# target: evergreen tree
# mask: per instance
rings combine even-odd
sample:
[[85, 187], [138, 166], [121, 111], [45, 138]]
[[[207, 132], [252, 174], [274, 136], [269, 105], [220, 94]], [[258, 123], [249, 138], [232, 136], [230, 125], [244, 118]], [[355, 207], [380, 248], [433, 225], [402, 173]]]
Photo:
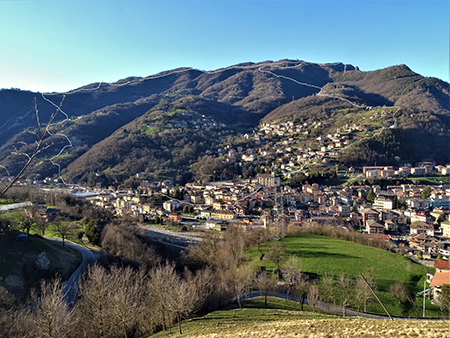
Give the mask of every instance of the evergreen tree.
[[421, 260], [423, 259], [423, 254], [421, 250], [419, 250], [417, 254], [417, 258]]
[[395, 196], [394, 201], [394, 205], [395, 209], [399, 209], [401, 208], [401, 204], [399, 199], [398, 196]]
[[432, 195], [430, 194], [434, 191], [433, 190], [431, 186], [426, 186], [422, 191], [421, 197], [424, 199], [427, 199]]
[[93, 221], [89, 221], [85, 226], [85, 233], [90, 242], [97, 245], [100, 239], [100, 234], [98, 228], [94, 223]]
[[373, 190], [374, 189], [370, 189], [366, 197], [366, 202], [370, 205], [372, 205], [376, 197], [376, 195]]

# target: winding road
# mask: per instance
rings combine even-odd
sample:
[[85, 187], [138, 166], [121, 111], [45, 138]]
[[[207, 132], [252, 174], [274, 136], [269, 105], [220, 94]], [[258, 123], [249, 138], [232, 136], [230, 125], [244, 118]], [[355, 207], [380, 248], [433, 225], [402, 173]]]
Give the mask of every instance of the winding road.
[[[82, 273], [89, 263], [97, 259], [101, 254], [96, 254], [84, 247], [80, 245], [66, 240], [65, 245], [80, 252], [82, 256], [82, 262], [69, 278], [69, 279], [62, 283], [66, 297], [68, 303], [74, 303], [76, 298], [79, 284], [78, 284]], [[46, 237], [47, 239], [59, 242], [63, 242], [60, 238]]]

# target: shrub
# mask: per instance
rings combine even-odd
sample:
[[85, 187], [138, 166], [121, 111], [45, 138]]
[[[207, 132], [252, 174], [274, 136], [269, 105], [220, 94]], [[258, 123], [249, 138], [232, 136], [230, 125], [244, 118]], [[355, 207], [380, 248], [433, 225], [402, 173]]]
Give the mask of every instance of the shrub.
[[77, 237], [80, 241], [82, 238], [85, 233], [84, 231], [79, 231], [77, 235]]

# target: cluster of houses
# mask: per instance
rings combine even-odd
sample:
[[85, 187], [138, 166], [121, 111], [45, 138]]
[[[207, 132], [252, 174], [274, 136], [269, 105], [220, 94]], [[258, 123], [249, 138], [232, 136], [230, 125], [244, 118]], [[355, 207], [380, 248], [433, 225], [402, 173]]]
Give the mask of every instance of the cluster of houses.
[[432, 162], [420, 162], [416, 167], [412, 167], [410, 164], [396, 168], [392, 166], [372, 166], [363, 168], [363, 173], [365, 177], [382, 178], [403, 177], [416, 176], [423, 177], [427, 175], [434, 174], [446, 175], [450, 174], [450, 165], [446, 166], [438, 165], [437, 166]]
[[254, 135], [254, 140], [258, 143], [264, 143], [256, 152], [262, 157], [274, 157], [281, 170], [284, 170], [284, 174], [288, 176], [290, 169], [310, 163], [319, 163], [323, 165], [329, 165], [338, 154], [338, 152], [360, 138], [356, 133], [366, 131], [370, 131], [373, 129], [371, 125], [345, 125], [342, 130], [338, 129], [335, 133], [324, 136], [318, 136], [313, 143], [309, 142], [309, 146], [303, 147], [300, 139], [303, 138], [310, 140], [313, 131], [321, 126], [323, 122], [317, 121], [310, 122], [296, 123], [292, 122], [276, 123], [269, 122], [261, 125]]
[[[172, 181], [156, 182], [143, 181], [139, 191], [107, 192], [96, 194], [88, 198], [91, 202], [103, 207], [120, 216], [128, 214], [138, 217], [151, 218], [158, 216], [178, 223], [184, 218], [189, 218], [233, 222], [247, 229], [251, 226], [267, 226], [282, 219], [286, 223], [292, 223], [300, 226], [312, 224], [338, 226], [357, 229], [364, 233], [389, 237], [394, 240], [402, 253], [416, 254], [420, 250], [426, 257], [449, 256], [450, 244], [450, 223], [448, 219], [450, 207], [450, 186], [444, 185], [432, 187], [429, 198], [422, 198], [423, 185], [407, 184], [388, 186], [383, 189], [379, 186], [321, 186], [317, 184], [306, 185], [296, 188], [281, 184], [281, 178], [273, 174], [259, 174], [256, 178], [245, 180], [222, 181], [206, 184], [189, 183], [182, 187], [175, 187]], [[148, 197], [161, 194], [166, 200], [155, 203], [148, 203]], [[195, 214], [182, 215], [181, 211], [185, 205], [191, 206]], [[366, 201], [370, 191], [375, 196], [371, 205]], [[177, 190], [182, 192], [178, 199], [172, 198]], [[215, 225], [207, 228], [217, 228]], [[364, 168], [368, 171], [374, 169]]]
[[[272, 170], [276, 169], [290, 179], [297, 170], [311, 164], [326, 166], [336, 165], [334, 160], [340, 151], [359, 139], [357, 132], [373, 130], [372, 125], [347, 125], [332, 134], [318, 136], [317, 138], [311, 140], [311, 130], [321, 126], [321, 121], [314, 121], [310, 123], [296, 123], [292, 122], [276, 123], [265, 123], [252, 133], [242, 135], [252, 146], [229, 146], [217, 149], [216, 155], [231, 163], [239, 162], [242, 164], [248, 162], [264, 163], [264, 169], [271, 168]], [[429, 162], [423, 162], [414, 167], [409, 164], [396, 168], [391, 166], [381, 167], [369, 167], [361, 174], [365, 177], [384, 178], [419, 176], [423, 176], [431, 174], [450, 175], [450, 165], [444, 166]], [[343, 171], [348, 174], [355, 174], [355, 169], [351, 167]], [[302, 138], [308, 139], [309, 143], [301, 142]]]
[[[433, 186], [429, 198], [421, 198], [425, 185], [407, 184], [388, 186], [383, 189], [379, 186], [323, 186], [315, 184], [294, 188], [281, 184], [281, 179], [273, 174], [259, 174], [256, 178], [244, 181], [240, 180], [216, 182], [204, 185], [190, 183], [182, 187], [183, 195], [181, 199], [170, 198], [157, 205], [142, 202], [147, 198], [133, 191], [111, 194], [101, 194], [91, 198], [91, 202], [105, 207], [119, 215], [130, 213], [136, 216], [143, 215], [149, 217], [158, 216], [174, 222], [182, 222], [187, 219], [202, 219], [201, 228], [223, 232], [229, 224], [248, 230], [258, 227], [266, 227], [283, 225], [312, 226], [332, 226], [344, 229], [355, 228], [364, 233], [389, 239], [396, 244], [398, 253], [416, 257], [420, 251], [424, 259], [437, 259], [435, 264], [447, 267], [450, 254], [450, 185]], [[442, 270], [429, 277], [430, 285], [429, 292], [439, 304], [440, 287], [450, 281], [450, 270]], [[141, 189], [146, 188], [146, 193], [155, 194], [174, 195], [181, 187], [175, 187], [169, 182], [146, 182]], [[181, 210], [186, 205], [191, 206], [196, 214], [182, 214]], [[369, 194], [374, 194], [373, 204], [369, 205], [366, 200]]]
[[196, 129], [215, 128], [223, 128], [227, 126], [222, 123], [216, 121], [212, 118], [205, 115], [201, 115], [194, 111], [188, 111], [180, 109], [163, 116], [165, 121], [163, 125], [162, 122], [157, 121], [153, 124], [146, 127], [157, 126], [177, 129], [180, 128], [192, 128]]
[[30, 207], [32, 208], [25, 209], [25, 214], [29, 217], [35, 219], [40, 219], [44, 221], [52, 221], [62, 215], [60, 210], [53, 207], [46, 207], [45, 205], [37, 204]]
[[[377, 185], [341, 186], [327, 186], [316, 184], [307, 184], [296, 188], [286, 185], [282, 185], [280, 177], [273, 174], [260, 174], [253, 179], [212, 182], [208, 184], [189, 183], [182, 187], [175, 186], [172, 180], [160, 181], [142, 181], [138, 190], [129, 189], [125, 191], [103, 190], [99, 187], [83, 195], [85, 199], [120, 216], [131, 215], [137, 218], [152, 219], [156, 217], [176, 223], [188, 220], [205, 221], [200, 223], [202, 228], [219, 231], [224, 231], [230, 223], [245, 230], [250, 230], [256, 227], [267, 227], [283, 225], [310, 226], [328, 226], [359, 230], [364, 234], [390, 239], [397, 247], [398, 253], [417, 256], [420, 251], [422, 257], [426, 259], [442, 258], [443, 263], [435, 263], [447, 266], [450, 254], [450, 185], [429, 186], [414, 184], [404, 184], [381, 187]], [[37, 207], [29, 211], [35, 216], [49, 220], [57, 216], [58, 211], [51, 208]], [[439, 270], [429, 282], [437, 300], [442, 280], [441, 273], [447, 276], [450, 272]], [[364, 167], [364, 172], [390, 170], [385, 167]], [[190, 214], [181, 213], [185, 205], [190, 207]], [[424, 196], [425, 188], [429, 192]]]

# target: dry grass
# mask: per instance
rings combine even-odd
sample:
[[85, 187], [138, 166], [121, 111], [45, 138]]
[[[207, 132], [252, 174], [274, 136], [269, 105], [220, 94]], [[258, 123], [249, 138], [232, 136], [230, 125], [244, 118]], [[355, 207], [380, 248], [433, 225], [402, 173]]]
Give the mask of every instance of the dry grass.
[[450, 337], [450, 325], [449, 321], [387, 320], [364, 319], [359, 317], [343, 318], [325, 311], [316, 312], [315, 319], [310, 307], [305, 304], [305, 311], [299, 311], [300, 307], [299, 303], [269, 297], [269, 304], [272, 308], [263, 308], [263, 297], [244, 301], [244, 309], [232, 308], [225, 310], [212, 312], [204, 316], [187, 320], [182, 323], [183, 335], [178, 334], [178, 328], [175, 324], [171, 332], [167, 331], [158, 332], [150, 338], [172, 337], [199, 337], [203, 338], [234, 337], [263, 337], [272, 338], [297, 337], [301, 338], [320, 337], [409, 337]]
[[[233, 324], [229, 323], [225, 325], [217, 325], [215, 332], [201, 334], [193, 333], [188, 333], [183, 337], [200, 337], [204, 338], [227, 337], [271, 337], [275, 338], [290, 337], [300, 337], [304, 338], [315, 337], [450, 337], [450, 327], [448, 322], [442, 321], [406, 321], [372, 320], [371, 319], [332, 319], [310, 320], [291, 320], [272, 322], [256, 322], [252, 325], [248, 325], [243, 327], [237, 323]], [[172, 334], [172, 336], [177, 336], [177, 334]]]

